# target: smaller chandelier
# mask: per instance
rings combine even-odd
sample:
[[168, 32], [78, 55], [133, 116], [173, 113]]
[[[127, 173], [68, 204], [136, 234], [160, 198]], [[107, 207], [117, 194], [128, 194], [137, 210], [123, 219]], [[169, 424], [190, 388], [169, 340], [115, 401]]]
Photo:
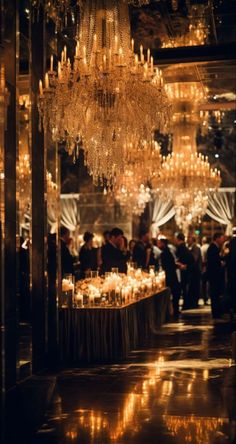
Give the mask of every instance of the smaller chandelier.
[[200, 219], [206, 212], [208, 201], [208, 195], [217, 190], [221, 182], [220, 173], [217, 169], [211, 168], [207, 157], [197, 152], [196, 139], [197, 129], [201, 118], [199, 110], [199, 106], [205, 99], [205, 94], [203, 90], [202, 85], [196, 82], [180, 82], [167, 85], [167, 90], [173, 103], [173, 152], [167, 156], [162, 158], [162, 165], [158, 180], [154, 179], [154, 186], [160, 191], [163, 198], [167, 197], [172, 199], [175, 211], [177, 224], [187, 233], [188, 226], [195, 222], [199, 222]]
[[143, 212], [147, 203], [151, 200], [151, 192], [150, 188], [142, 183], [140, 185], [135, 173], [132, 169], [127, 169], [122, 176], [117, 179], [114, 189], [115, 194], [115, 198], [119, 203], [123, 209], [126, 214], [132, 214], [141, 215]]
[[126, 147], [125, 165], [125, 171], [121, 174], [117, 175], [116, 178], [114, 187], [115, 197], [120, 204], [124, 209], [126, 213], [131, 213], [141, 215], [144, 210], [146, 205], [151, 199], [151, 191], [149, 185], [150, 181], [157, 177], [159, 173], [161, 162], [160, 148], [156, 141], [148, 141], [140, 141], [138, 145], [134, 142], [129, 142], [128, 147]]

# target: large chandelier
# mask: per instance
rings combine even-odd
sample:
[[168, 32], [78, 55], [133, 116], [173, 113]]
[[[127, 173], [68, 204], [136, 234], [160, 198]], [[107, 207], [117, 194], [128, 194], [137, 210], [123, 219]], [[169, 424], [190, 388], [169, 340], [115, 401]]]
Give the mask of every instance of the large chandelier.
[[50, 70], [46, 73], [44, 87], [40, 81], [39, 110], [44, 126], [50, 129], [54, 141], [66, 143], [67, 149], [71, 153], [77, 145], [82, 143], [85, 154], [86, 163], [95, 183], [101, 182], [105, 179], [108, 186], [112, 184], [115, 173], [123, 171], [124, 165], [124, 150], [131, 137], [138, 140], [146, 140], [155, 129], [165, 130], [169, 117], [169, 106], [161, 72], [155, 68], [149, 49], [145, 55], [141, 45], [139, 55], [134, 53], [134, 42], [130, 40], [130, 33], [128, 9], [127, 3], [116, 0], [87, 0], [84, 4], [81, 22], [80, 38], [77, 42], [73, 64], [68, 58], [66, 47], [62, 53], [61, 58], [55, 73], [52, 58]]
[[174, 105], [173, 126], [173, 152], [167, 156], [163, 158], [159, 181], [157, 185], [163, 196], [167, 196], [172, 198], [175, 210], [177, 224], [186, 232], [189, 226], [195, 222], [199, 222], [200, 218], [205, 214], [208, 203], [208, 195], [219, 187], [220, 183], [220, 173], [216, 169], [212, 169], [209, 163], [208, 158], [197, 152], [196, 139], [196, 134], [199, 121], [199, 105], [205, 100], [205, 96], [201, 86], [196, 82], [183, 82], [169, 84], [167, 89]]

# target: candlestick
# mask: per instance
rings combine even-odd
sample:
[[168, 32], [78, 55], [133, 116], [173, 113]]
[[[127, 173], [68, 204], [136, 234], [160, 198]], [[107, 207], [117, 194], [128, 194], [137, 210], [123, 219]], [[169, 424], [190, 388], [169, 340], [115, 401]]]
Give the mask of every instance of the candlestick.
[[53, 72], [53, 55], [51, 55], [50, 60], [50, 71]]

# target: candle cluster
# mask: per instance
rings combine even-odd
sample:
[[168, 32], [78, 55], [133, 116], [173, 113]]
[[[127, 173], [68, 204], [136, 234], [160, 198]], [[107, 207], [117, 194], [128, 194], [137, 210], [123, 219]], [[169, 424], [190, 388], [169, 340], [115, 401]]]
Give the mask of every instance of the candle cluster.
[[152, 269], [147, 274], [140, 269], [135, 270], [132, 266], [129, 265], [128, 274], [126, 275], [115, 272], [106, 273], [105, 277], [100, 277], [85, 279], [76, 283], [74, 298], [74, 307], [80, 308], [93, 307], [121, 307], [134, 302], [142, 298], [147, 297], [165, 288], [165, 273], [161, 271], [157, 273]]

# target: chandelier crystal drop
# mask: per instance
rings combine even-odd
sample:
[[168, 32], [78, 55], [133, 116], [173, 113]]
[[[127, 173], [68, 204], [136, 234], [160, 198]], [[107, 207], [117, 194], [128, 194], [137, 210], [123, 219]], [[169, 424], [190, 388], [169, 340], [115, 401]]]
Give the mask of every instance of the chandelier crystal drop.
[[81, 21], [80, 38], [77, 42], [73, 64], [68, 58], [66, 47], [62, 53], [61, 58], [55, 73], [52, 58], [50, 70], [46, 75], [44, 85], [40, 81], [39, 111], [44, 127], [50, 129], [54, 141], [66, 143], [67, 150], [71, 153], [77, 145], [82, 143], [89, 172], [93, 175], [95, 184], [106, 180], [108, 187], [112, 184], [115, 172], [124, 171], [124, 151], [130, 138], [146, 140], [155, 129], [165, 132], [169, 119], [170, 107], [163, 83], [162, 73], [154, 67], [154, 62], [149, 50], [145, 54], [141, 45], [139, 55], [134, 53], [134, 42], [130, 40], [130, 32], [128, 6], [125, 2], [120, 2], [116, 0], [89, 0], [85, 2]]

